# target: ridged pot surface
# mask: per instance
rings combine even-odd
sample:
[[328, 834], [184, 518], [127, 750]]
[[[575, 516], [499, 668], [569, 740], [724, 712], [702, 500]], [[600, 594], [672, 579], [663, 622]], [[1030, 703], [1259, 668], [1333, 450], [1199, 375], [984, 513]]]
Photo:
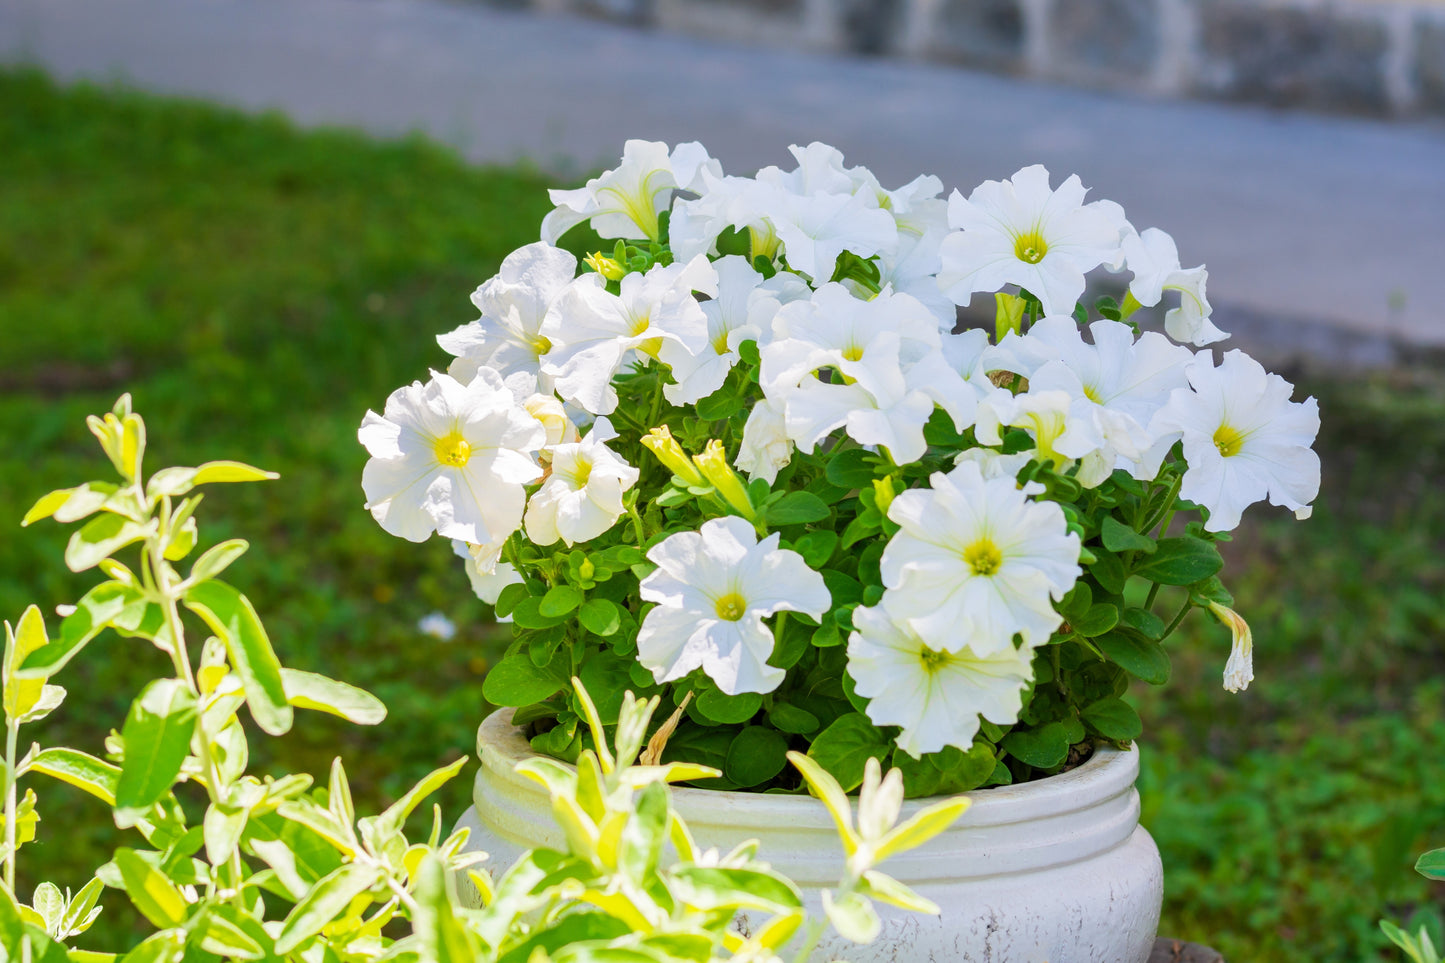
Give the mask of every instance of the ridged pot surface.
[[[941, 906], [940, 916], [922, 916], [879, 905], [885, 928], [877, 943], [862, 948], [843, 941], [825, 942], [813, 959], [822, 961], [840, 958], [859, 963], [1146, 963], [1157, 931], [1162, 897], [1162, 868], [1155, 842], [1138, 823], [1138, 751], [1100, 750], [1076, 770], [1031, 783], [971, 792], [973, 804], [955, 825], [922, 847], [891, 859], [881, 868]], [[810, 912], [821, 913], [817, 889], [836, 885], [844, 864], [841, 844], [827, 810], [813, 797], [674, 788], [673, 802], [700, 845], [727, 850], [748, 839], [761, 840], [760, 857], [804, 888]], [[474, 804], [460, 822], [473, 830], [469, 848], [490, 852], [495, 873], [532, 847], [565, 848], [543, 787], [513, 771], [516, 763], [534, 754], [520, 730], [510, 724], [510, 710], [500, 710], [483, 722], [477, 741], [482, 764], [475, 781]], [[906, 801], [902, 819], [930, 803], [927, 799]]]

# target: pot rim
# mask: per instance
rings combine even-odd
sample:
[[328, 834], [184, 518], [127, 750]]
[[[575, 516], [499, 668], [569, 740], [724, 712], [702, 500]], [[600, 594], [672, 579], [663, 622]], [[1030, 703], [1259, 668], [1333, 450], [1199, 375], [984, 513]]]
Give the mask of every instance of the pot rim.
[[[1022, 784], [973, 790], [963, 794], [971, 800], [966, 827], [1001, 826], [1082, 811], [1132, 790], [1139, 772], [1139, 751], [1136, 743], [1126, 750], [1097, 746], [1088, 760], [1072, 770]], [[687, 820], [691, 814], [714, 814], [725, 808], [735, 824], [768, 827], [791, 825], [802, 831], [818, 829], [832, 832], [834, 823], [824, 806], [811, 795], [746, 792], [672, 786], [673, 807]], [[500, 708], [489, 715], [479, 728], [477, 746], [483, 769], [498, 778], [544, 796], [543, 786], [513, 770], [518, 762], [539, 755], [511, 720], [514, 709]], [[926, 807], [950, 796], [934, 796], [905, 800], [899, 820], [905, 820]], [[478, 782], [486, 775], [479, 770]]]

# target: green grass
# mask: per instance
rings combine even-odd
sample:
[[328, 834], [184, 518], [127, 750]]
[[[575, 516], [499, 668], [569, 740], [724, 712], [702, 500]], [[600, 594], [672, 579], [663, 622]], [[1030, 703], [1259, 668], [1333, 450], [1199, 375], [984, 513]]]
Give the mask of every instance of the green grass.
[[[361, 508], [359, 420], [392, 390], [447, 360], [431, 338], [475, 315], [465, 296], [515, 247], [534, 239], [547, 206], [545, 179], [529, 171], [476, 169], [423, 140], [380, 144], [343, 132], [298, 133], [277, 117], [247, 118], [210, 107], [83, 87], [60, 91], [36, 74], [0, 74], [0, 520], [16, 520], [40, 493], [106, 472], [82, 420], [128, 389], [151, 427], [151, 466], [234, 456], [282, 472], [280, 482], [214, 490], [203, 507], [203, 543], [244, 535], [254, 548], [227, 576], [255, 599], [286, 664], [325, 672], [373, 689], [392, 710], [374, 731], [306, 714], [280, 755], [264, 736], [254, 740], [259, 763], [321, 773], [341, 753], [363, 809], [382, 805], [423, 772], [468, 752], [485, 709], [479, 683], [498, 640], [444, 541], [415, 546], [386, 536]], [[1144, 818], [1164, 853], [1167, 894], [1163, 933], [1211, 943], [1235, 962], [1381, 960], [1376, 918], [1438, 911], [1443, 893], [1408, 871], [1416, 851], [1445, 842], [1445, 719], [1441, 640], [1445, 633], [1445, 377], [1416, 371], [1347, 382], [1319, 376], [1304, 386], [1322, 396], [1326, 485], [1316, 517], [1304, 525], [1257, 507], [1230, 551], [1229, 581], [1255, 631], [1257, 682], [1235, 697], [1220, 690], [1228, 633], [1199, 620], [1173, 648], [1176, 676], [1167, 688], [1137, 694], [1145, 722]], [[168, 666], [156, 650], [112, 637], [100, 640], [62, 677], [71, 701], [34, 734], [47, 744], [71, 743], [95, 751], [141, 683]], [[31, 883], [44, 874], [75, 888], [117, 842], [101, 808], [66, 787], [38, 782], [43, 823], [22, 864]], [[89, 583], [60, 564], [66, 531], [50, 522], [0, 537], [0, 614], [13, 620], [25, 605], [72, 602]], [[417, 633], [419, 617], [444, 609], [461, 628], [445, 645]], [[108, 897], [104, 937], [121, 940], [133, 924], [119, 897]], [[466, 805], [470, 781], [460, 778], [439, 797], [451, 819]]]

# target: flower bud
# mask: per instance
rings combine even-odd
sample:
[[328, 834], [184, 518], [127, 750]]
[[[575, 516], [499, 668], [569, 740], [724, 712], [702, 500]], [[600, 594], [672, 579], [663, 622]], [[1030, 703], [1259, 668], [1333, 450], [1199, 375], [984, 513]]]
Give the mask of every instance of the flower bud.
[[1220, 603], [1211, 601], [1208, 606], [1210, 610], [1219, 620], [1230, 628], [1233, 636], [1231, 652], [1224, 671], [1224, 688], [1232, 693], [1245, 690], [1253, 679], [1252, 656], [1252, 632], [1246, 621], [1235, 611]]
[[627, 273], [627, 267], [618, 261], [599, 252], [595, 252], [584, 258], [584, 262], [604, 278], [611, 281], [620, 281]]
[[667, 425], [653, 429], [641, 439], [643, 445], [651, 451], [665, 467], [689, 486], [698, 487], [708, 484], [679, 444], [673, 439]]
[[713, 438], [708, 443], [703, 453], [692, 457], [709, 484], [713, 486], [728, 504], [750, 521], [756, 518], [755, 510], [740, 478], [728, 464], [726, 453], [721, 442]]
[[1023, 298], [1004, 292], [995, 293], [996, 306], [995, 329], [995, 344], [1000, 343], [1009, 332], [1020, 334], [1026, 303]]
[[546, 430], [546, 447], [551, 447], [564, 442], [575, 442], [578, 437], [577, 429], [568, 418], [561, 402], [553, 394], [535, 394], [523, 401], [523, 406]]
[[872, 483], [875, 494], [875, 504], [879, 513], [885, 516], [896, 494], [892, 477], [888, 476], [880, 479], [874, 479]]

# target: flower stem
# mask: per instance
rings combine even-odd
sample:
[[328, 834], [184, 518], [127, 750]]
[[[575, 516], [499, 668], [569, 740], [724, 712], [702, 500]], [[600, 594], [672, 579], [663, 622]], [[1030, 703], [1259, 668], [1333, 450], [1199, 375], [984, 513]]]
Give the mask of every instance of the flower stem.
[[1192, 602], [1187, 597], [1185, 602], [1175, 617], [1168, 626], [1165, 631], [1160, 640], [1161, 642], [1169, 637], [1176, 630], [1192, 607]]
[[16, 762], [19, 722], [7, 718], [6, 747], [5, 763], [6, 767], [5, 832], [6, 854], [4, 872], [5, 883], [12, 896], [15, 896], [16, 850], [17, 840], [17, 797], [18, 781], [16, 771]]

